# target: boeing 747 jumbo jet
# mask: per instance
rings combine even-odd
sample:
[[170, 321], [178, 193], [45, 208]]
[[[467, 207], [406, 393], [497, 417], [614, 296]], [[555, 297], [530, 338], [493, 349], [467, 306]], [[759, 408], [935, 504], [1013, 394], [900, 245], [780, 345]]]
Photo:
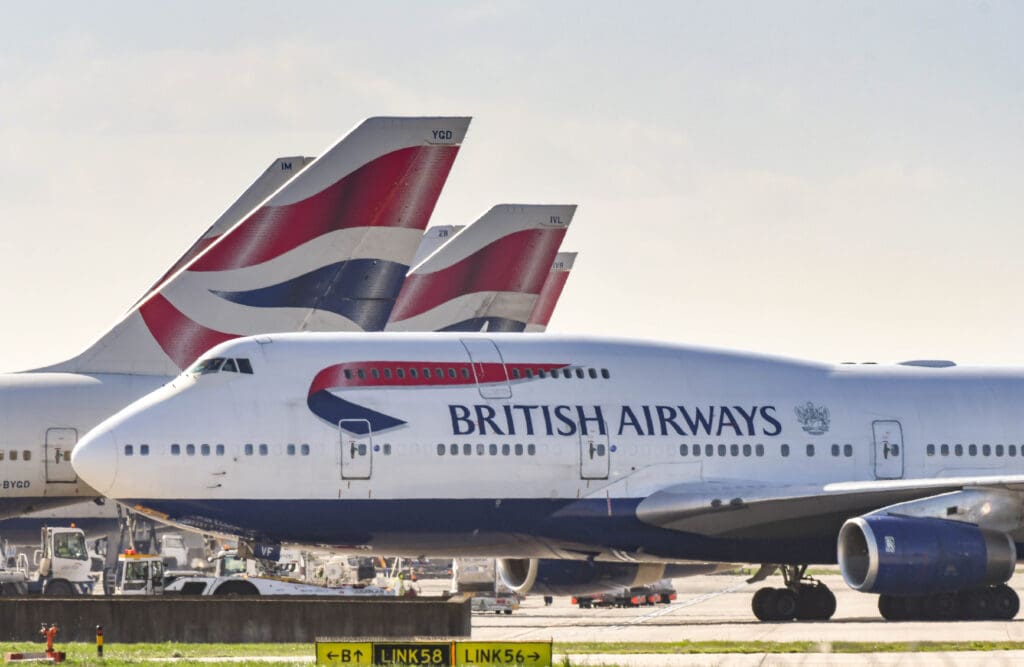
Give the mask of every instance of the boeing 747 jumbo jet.
[[575, 213], [575, 205], [550, 206], [544, 205], [502, 204], [493, 207], [411, 270], [400, 292], [385, 330], [392, 331], [523, 331], [549, 273], [549, 269]]
[[[373, 118], [366, 120], [211, 243], [144, 297], [107, 333], [75, 358], [44, 369], [0, 376], [0, 512], [0, 516], [13, 516], [97, 495], [78, 480], [69, 463], [70, 452], [80, 434], [134, 400], [168, 381], [214, 344], [240, 336], [269, 331], [382, 329], [469, 124], [469, 118]], [[253, 369], [233, 362], [218, 371], [248, 374]]]
[[[759, 590], [751, 604], [759, 619], [830, 618], [836, 599], [826, 587], [804, 577], [807, 565], [839, 562], [846, 583], [858, 591], [880, 594], [879, 607], [885, 618], [1012, 618], [1019, 609], [1018, 595], [1007, 585], [1022, 538], [1021, 511], [1024, 474], [1024, 369], [961, 368], [947, 361], [912, 361], [890, 366], [822, 364], [744, 353], [604, 338], [465, 334], [283, 334], [234, 340], [211, 349], [197, 367], [96, 427], [73, 451], [73, 467], [97, 491], [164, 521], [262, 543], [293, 543], [372, 548], [373, 552], [499, 557], [505, 582], [518, 590], [569, 590], [593, 583], [658, 578], [667, 562], [704, 561], [764, 563], [762, 576], [781, 568], [787, 586]], [[252, 374], [216, 372], [228, 365], [252, 367]]]

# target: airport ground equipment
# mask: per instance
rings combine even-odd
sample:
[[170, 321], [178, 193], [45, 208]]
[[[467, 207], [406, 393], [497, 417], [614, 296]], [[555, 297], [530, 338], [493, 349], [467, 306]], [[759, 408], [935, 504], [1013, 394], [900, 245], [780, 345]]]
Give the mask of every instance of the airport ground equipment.
[[253, 559], [241, 558], [235, 548], [219, 551], [212, 559], [215, 565], [213, 576], [183, 576], [176, 579], [165, 588], [163, 592], [190, 595], [258, 595], [347, 596], [382, 597], [398, 595], [396, 590], [377, 586], [352, 584], [334, 587], [321, 586], [307, 583], [297, 578], [286, 568], [280, 568], [269, 562]]
[[0, 595], [42, 595], [60, 597], [91, 594], [95, 580], [90, 576], [91, 562], [83, 531], [73, 527], [44, 527], [41, 531], [40, 548], [33, 553], [33, 570], [28, 566], [28, 558], [23, 554], [16, 559], [15, 567], [0, 569]]
[[157, 595], [163, 593], [164, 585], [164, 565], [162, 557], [158, 555], [142, 554], [135, 553], [132, 549], [119, 555], [115, 573], [114, 594], [134, 596], [141, 595]]

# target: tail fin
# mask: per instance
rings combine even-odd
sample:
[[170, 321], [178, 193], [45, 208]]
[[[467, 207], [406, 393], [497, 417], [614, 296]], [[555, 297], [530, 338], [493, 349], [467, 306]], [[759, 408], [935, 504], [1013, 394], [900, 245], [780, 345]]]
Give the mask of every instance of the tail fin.
[[212, 346], [241, 335], [300, 330], [379, 330], [384, 326], [468, 127], [470, 118], [372, 118], [364, 121], [161, 284], [96, 343], [71, 360], [43, 370], [174, 375]]
[[404, 331], [523, 331], [533, 309], [561, 242], [575, 212], [575, 206], [514, 205], [497, 205], [410, 271], [388, 323], [387, 330]]
[[141, 298], [140, 302], [146, 299], [158, 285], [162, 284], [167, 278], [176, 273], [238, 222], [248, 213], [301, 171], [316, 158], [304, 156], [290, 156], [275, 159], [270, 165], [243, 193], [193, 244], [163, 275]]
[[449, 241], [460, 231], [466, 226], [444, 225], [429, 227], [424, 233], [411, 266], [415, 267], [440, 247]]
[[572, 269], [578, 253], [574, 252], [559, 252], [544, 283], [539, 297], [530, 316], [526, 329], [527, 332], [541, 332], [545, 331]]

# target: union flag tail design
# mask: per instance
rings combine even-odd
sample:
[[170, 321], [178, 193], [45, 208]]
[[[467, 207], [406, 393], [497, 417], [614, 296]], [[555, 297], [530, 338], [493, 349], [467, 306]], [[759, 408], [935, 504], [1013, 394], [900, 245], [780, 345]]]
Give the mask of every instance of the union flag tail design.
[[572, 269], [578, 253], [574, 252], [559, 252], [556, 257], [529, 319], [526, 329], [527, 332], [541, 332], [545, 331]]
[[575, 205], [529, 205], [505, 204], [494, 207], [411, 270], [400, 293], [387, 325], [388, 331], [523, 331], [540, 293], [558, 249], [575, 212]]
[[261, 333], [309, 330], [330, 331], [380, 330], [387, 320], [471, 120], [465, 117], [377, 118], [365, 120], [295, 176], [198, 252], [125, 315], [107, 334], [75, 358], [44, 370], [78, 372], [175, 375], [213, 345], [235, 337]]

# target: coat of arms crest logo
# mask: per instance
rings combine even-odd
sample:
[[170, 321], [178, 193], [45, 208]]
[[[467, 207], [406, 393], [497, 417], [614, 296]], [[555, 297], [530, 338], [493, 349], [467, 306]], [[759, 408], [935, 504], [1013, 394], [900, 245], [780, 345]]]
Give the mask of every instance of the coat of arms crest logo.
[[827, 407], [823, 406], [819, 407], [809, 401], [804, 405], [795, 407], [795, 413], [804, 431], [812, 435], [822, 435], [828, 431], [830, 426], [830, 413]]

